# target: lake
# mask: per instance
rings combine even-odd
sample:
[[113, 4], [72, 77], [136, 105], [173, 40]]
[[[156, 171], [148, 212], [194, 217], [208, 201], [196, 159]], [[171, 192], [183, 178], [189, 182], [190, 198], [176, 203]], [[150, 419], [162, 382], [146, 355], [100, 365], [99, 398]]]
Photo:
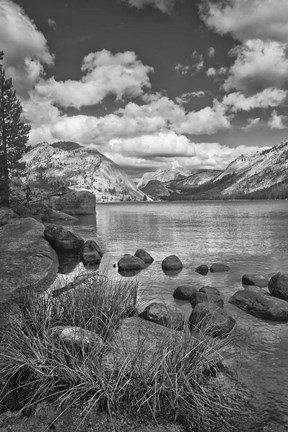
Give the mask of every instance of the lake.
[[[106, 253], [99, 271], [118, 272], [113, 266], [125, 252], [133, 254], [139, 248], [144, 248], [155, 258], [154, 263], [138, 275], [140, 302], [142, 307], [152, 301], [164, 301], [169, 304], [174, 303], [173, 292], [178, 285], [189, 283], [198, 286], [208, 285], [218, 287], [226, 301], [238, 290], [242, 288], [241, 280], [243, 273], [260, 273], [270, 277], [278, 271], [286, 272], [288, 264], [288, 201], [236, 201], [216, 202], [131, 203], [97, 204], [97, 217], [83, 216], [74, 230], [84, 238], [97, 240]], [[243, 352], [238, 371], [240, 380], [248, 385], [255, 392], [252, 402], [257, 413], [251, 423], [241, 430], [257, 432], [265, 430], [273, 432], [288, 430], [288, 324], [276, 324], [255, 318], [229, 304], [226, 309], [236, 318], [238, 327], [246, 336], [241, 343]], [[176, 277], [169, 277], [162, 272], [161, 261], [170, 254], [177, 254], [185, 267]], [[230, 272], [216, 274], [210, 273], [205, 277], [194, 272], [197, 265], [221, 262], [228, 264], [231, 268]], [[181, 308], [189, 308], [189, 305], [177, 304]], [[272, 428], [262, 428], [270, 423]]]

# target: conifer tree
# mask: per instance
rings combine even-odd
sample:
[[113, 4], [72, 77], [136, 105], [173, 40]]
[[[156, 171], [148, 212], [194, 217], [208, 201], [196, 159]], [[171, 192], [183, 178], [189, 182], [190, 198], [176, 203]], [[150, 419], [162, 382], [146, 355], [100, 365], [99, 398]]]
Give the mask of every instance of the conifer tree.
[[17, 97], [12, 85], [12, 79], [5, 79], [5, 71], [1, 62], [3, 59], [3, 52], [0, 52], [0, 204], [9, 204], [10, 194], [10, 185], [12, 176], [18, 174], [24, 169], [24, 165], [19, 162], [26, 149], [25, 145], [28, 140], [28, 135], [30, 130], [30, 126], [24, 123], [21, 118], [22, 108], [20, 101]]

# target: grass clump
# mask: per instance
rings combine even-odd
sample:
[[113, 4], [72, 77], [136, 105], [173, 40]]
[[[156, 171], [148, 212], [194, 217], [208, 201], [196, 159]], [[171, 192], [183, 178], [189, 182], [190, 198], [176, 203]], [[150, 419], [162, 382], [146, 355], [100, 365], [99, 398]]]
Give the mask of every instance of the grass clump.
[[[242, 411], [244, 398], [240, 390], [229, 381], [218, 379], [221, 368], [221, 352], [234, 341], [232, 336], [221, 340], [211, 338], [199, 332], [194, 337], [186, 327], [182, 332], [149, 323], [136, 317], [126, 320], [126, 331], [122, 331], [121, 322], [136, 306], [137, 287], [129, 282], [111, 282], [106, 277], [90, 276], [79, 288], [48, 297], [25, 296], [22, 303], [23, 319], [17, 324], [1, 331], [0, 362], [0, 380], [3, 386], [2, 395], [6, 404], [10, 394], [15, 402], [15, 409], [29, 410], [44, 401], [53, 402], [65, 407], [79, 403], [84, 404], [86, 413], [93, 409], [105, 410], [111, 419], [118, 414], [125, 414], [136, 420], [163, 422], [179, 422], [189, 431], [202, 431], [233, 430], [228, 420]], [[60, 326], [74, 326], [96, 333], [103, 341], [101, 347], [91, 339], [90, 343], [72, 344], [53, 336], [51, 329]], [[153, 328], [153, 333], [149, 332], [149, 326]]]

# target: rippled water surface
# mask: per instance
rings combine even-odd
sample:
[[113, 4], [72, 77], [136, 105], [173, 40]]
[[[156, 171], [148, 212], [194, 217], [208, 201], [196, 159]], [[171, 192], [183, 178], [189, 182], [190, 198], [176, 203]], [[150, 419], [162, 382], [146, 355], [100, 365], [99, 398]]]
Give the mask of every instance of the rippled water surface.
[[[155, 259], [154, 263], [136, 276], [139, 282], [142, 304], [163, 299], [166, 303], [174, 303], [172, 293], [179, 284], [192, 283], [199, 286], [210, 285], [219, 288], [226, 300], [241, 287], [241, 278], [244, 273], [259, 273], [270, 276], [279, 271], [286, 272], [288, 265], [288, 201], [238, 201], [234, 202], [136, 203], [97, 204], [97, 217], [83, 217], [75, 230], [86, 239], [97, 239], [106, 252], [102, 266], [113, 273], [113, 265], [125, 252], [134, 254], [137, 248], [145, 248]], [[243, 339], [243, 354], [239, 369], [239, 376], [254, 392], [253, 402], [258, 412], [251, 426], [245, 425], [239, 431], [263, 431], [264, 425], [272, 425], [268, 430], [273, 432], [288, 430], [288, 324], [280, 324], [270, 323], [253, 317], [228, 304], [229, 312], [237, 319], [238, 327], [247, 337]], [[184, 265], [183, 271], [175, 277], [168, 277], [162, 272], [161, 262], [169, 254], [178, 254]], [[229, 264], [231, 268], [230, 272], [202, 276], [195, 273], [195, 266], [204, 263], [211, 264], [218, 261]]]

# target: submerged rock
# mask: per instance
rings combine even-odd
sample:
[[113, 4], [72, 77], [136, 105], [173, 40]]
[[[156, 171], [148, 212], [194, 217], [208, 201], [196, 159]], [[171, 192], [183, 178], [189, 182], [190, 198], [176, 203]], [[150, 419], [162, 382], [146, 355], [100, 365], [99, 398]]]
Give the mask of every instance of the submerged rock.
[[219, 294], [210, 294], [198, 291], [194, 293], [193, 293], [190, 298], [190, 302], [193, 308], [194, 307], [200, 303], [204, 303], [204, 302], [216, 304], [218, 307], [223, 308], [224, 306], [224, 302], [222, 298]]
[[45, 227], [44, 234], [45, 237], [56, 251], [63, 251], [78, 252], [84, 244], [84, 240], [76, 235], [72, 232], [61, 226], [57, 225], [50, 224]]
[[252, 315], [261, 318], [274, 321], [288, 322], [288, 302], [281, 299], [276, 298], [270, 295], [264, 291], [260, 292], [261, 288], [257, 288], [259, 289], [256, 291], [248, 289], [238, 291], [230, 298], [229, 302], [234, 305]]
[[174, 298], [180, 300], [189, 301], [192, 295], [196, 292], [197, 292], [197, 288], [194, 287], [190, 285], [181, 285], [174, 290], [173, 295]]
[[26, 289], [40, 291], [44, 291], [52, 284], [56, 277], [58, 268], [58, 261], [57, 254], [48, 242], [43, 235], [44, 229], [44, 225], [32, 218], [14, 219], [4, 226], [0, 227], [0, 240], [1, 244], [0, 257], [0, 278], [1, 282], [0, 293], [0, 302], [4, 302], [8, 299], [18, 297], [22, 290]]
[[216, 305], [211, 303], [203, 302], [205, 303], [198, 303], [193, 310], [189, 318], [189, 325], [191, 331], [201, 331], [213, 337], [218, 337], [223, 338], [227, 336], [231, 331], [234, 327], [236, 322], [231, 316], [229, 316], [225, 310], [220, 308]]
[[162, 269], [165, 271], [178, 271], [182, 269], [183, 267], [183, 265], [180, 259], [175, 255], [169, 255], [171, 256], [167, 256], [162, 262]]
[[162, 303], [153, 302], [148, 305], [144, 310], [144, 311], [139, 314], [139, 317], [155, 323], [173, 328], [183, 328], [184, 322], [183, 314], [177, 309]]
[[150, 264], [154, 261], [153, 257], [145, 250], [143, 249], [139, 249], [135, 252], [134, 256], [138, 257], [139, 258], [146, 264]]
[[209, 271], [208, 265], [204, 264], [199, 266], [194, 270], [198, 273], [202, 275], [207, 275]]
[[213, 263], [210, 268], [210, 272], [227, 272], [231, 269], [230, 268], [228, 265], [221, 263]]
[[243, 285], [252, 286], [257, 286], [262, 288], [268, 286], [268, 280], [265, 276], [261, 275], [253, 274], [244, 274], [242, 277], [242, 283]]
[[288, 302], [288, 274], [280, 273], [280, 272], [271, 277], [268, 286], [268, 288], [272, 296], [282, 299]]
[[211, 295], [220, 295], [220, 292], [217, 288], [208, 286], [204, 286], [200, 288], [199, 291], [200, 292]]

